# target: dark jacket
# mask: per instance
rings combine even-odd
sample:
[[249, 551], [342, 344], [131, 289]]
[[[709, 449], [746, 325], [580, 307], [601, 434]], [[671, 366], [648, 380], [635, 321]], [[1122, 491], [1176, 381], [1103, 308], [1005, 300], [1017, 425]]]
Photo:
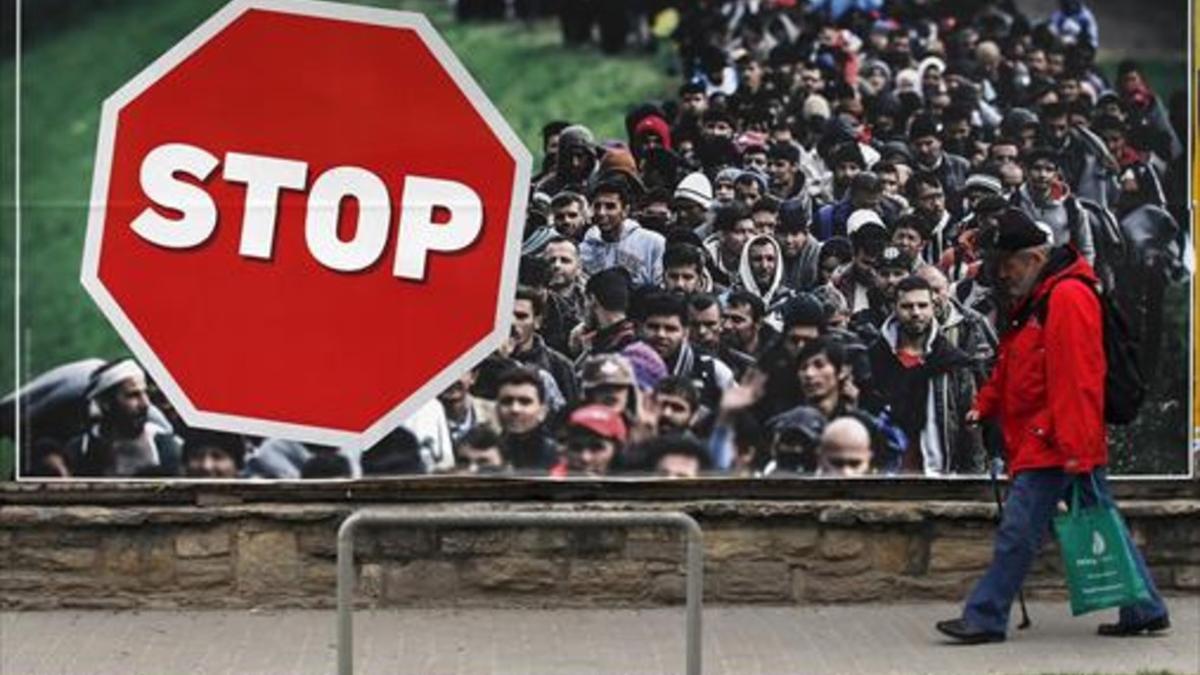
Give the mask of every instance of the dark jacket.
[[548, 470], [557, 464], [559, 459], [556, 446], [545, 423], [530, 432], [525, 434], [504, 434], [501, 438], [500, 448], [504, 456], [511, 464], [514, 470], [520, 471], [525, 470], [544, 471]]
[[939, 178], [945, 191], [948, 203], [952, 203], [963, 189], [971, 170], [970, 162], [963, 157], [944, 151], [941, 158], [935, 167], [931, 168], [918, 165], [914, 167], [919, 171], [929, 171]]
[[529, 351], [522, 353], [513, 352], [512, 357], [523, 364], [536, 367], [549, 372], [554, 379], [564, 399], [568, 402], [574, 401], [578, 395], [578, 390], [573, 363], [564, 355], [548, 346], [540, 335], [534, 335], [533, 345]]
[[[1004, 438], [1010, 474], [1030, 469], [1064, 467], [1073, 462], [1081, 472], [1108, 464], [1104, 411], [1105, 359], [1102, 309], [1094, 287], [1098, 281], [1092, 268], [1074, 248], [1056, 248], [1033, 291], [1011, 311], [999, 345], [998, 357], [991, 377], [981, 389], [974, 405], [983, 418], [998, 418]], [[1044, 298], [1048, 299], [1044, 326], [1037, 312], [1028, 311]]]
[[[896, 355], [898, 324], [893, 316], [885, 322], [880, 337], [869, 348], [872, 379], [870, 397], [890, 408], [890, 417], [909, 439], [907, 466], [924, 466], [923, 447], [935, 444], [941, 455], [941, 465], [923, 467], [926, 474], [960, 473], [983, 473], [986, 467], [985, 454], [979, 429], [967, 427], [963, 421], [975, 398], [976, 382], [971, 359], [939, 333], [936, 324], [926, 346], [923, 363], [913, 367], [905, 367]], [[931, 410], [935, 419], [928, 419]]]
[[819, 276], [819, 257], [821, 246], [820, 242], [814, 237], [810, 235], [797, 255], [791, 258], [784, 256], [782, 261], [784, 272], [783, 280], [785, 285], [796, 291], [807, 291], [817, 285]]

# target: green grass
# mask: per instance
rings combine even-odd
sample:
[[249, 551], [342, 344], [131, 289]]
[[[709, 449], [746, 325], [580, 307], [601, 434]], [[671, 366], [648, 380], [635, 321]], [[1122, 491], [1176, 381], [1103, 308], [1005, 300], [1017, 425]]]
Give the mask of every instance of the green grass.
[[[23, 379], [58, 363], [87, 356], [115, 357], [125, 352], [122, 343], [83, 291], [78, 278], [100, 105], [104, 98], [219, 8], [226, 0], [177, 0], [161, 3], [119, 3], [57, 33], [43, 35], [22, 54], [22, 174], [21, 311]], [[540, 127], [553, 117], [586, 123], [601, 137], [623, 136], [623, 117], [628, 105], [647, 98], [660, 98], [670, 91], [672, 82], [659, 63], [648, 57], [607, 58], [592, 50], [563, 50], [555, 22], [457, 25], [443, 2], [410, 0], [369, 4], [424, 10], [540, 162]], [[7, 391], [15, 373], [12, 356], [13, 276], [11, 127], [13, 61], [0, 63], [0, 104], [5, 112], [0, 161], [0, 252], [0, 278], [4, 279], [0, 305], [0, 390]]]

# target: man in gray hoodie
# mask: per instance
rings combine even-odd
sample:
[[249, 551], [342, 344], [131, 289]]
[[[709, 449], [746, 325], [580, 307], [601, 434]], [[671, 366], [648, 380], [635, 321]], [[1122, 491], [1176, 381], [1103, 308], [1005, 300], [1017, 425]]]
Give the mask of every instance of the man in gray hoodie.
[[666, 239], [660, 234], [644, 228], [630, 218], [631, 197], [628, 185], [620, 180], [606, 180], [595, 186], [592, 196], [592, 226], [588, 229], [580, 246], [580, 258], [585, 274], [594, 275], [605, 269], [619, 266], [628, 271], [635, 287], [658, 285], [662, 278], [662, 260]]
[[1054, 234], [1053, 247], [1071, 243], [1090, 265], [1095, 263], [1095, 248], [1089, 216], [1071, 192], [1070, 188], [1062, 178], [1061, 157], [1057, 151], [1047, 147], [1036, 147], [1027, 155], [1026, 162], [1028, 181], [1013, 194], [1012, 203], [1035, 221], [1047, 224]]

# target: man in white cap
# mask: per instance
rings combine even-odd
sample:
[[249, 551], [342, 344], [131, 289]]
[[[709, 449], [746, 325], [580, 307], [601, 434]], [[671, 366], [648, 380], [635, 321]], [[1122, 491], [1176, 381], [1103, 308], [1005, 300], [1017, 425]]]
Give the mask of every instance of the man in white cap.
[[869, 209], [861, 209], [853, 212], [847, 220], [847, 231], [853, 247], [853, 256], [850, 264], [837, 272], [831, 281], [847, 300], [851, 314], [865, 310], [883, 300], [880, 294], [881, 282], [878, 271], [882, 252], [888, 240], [888, 232], [879, 214]]
[[677, 186], [673, 195], [672, 207], [676, 225], [696, 230], [707, 223], [713, 196], [713, 188], [708, 178], [701, 172], [694, 172], [684, 177]]
[[124, 359], [104, 365], [92, 373], [85, 393], [91, 424], [85, 432], [68, 443], [66, 450], [68, 468], [73, 476], [129, 476], [142, 475], [169, 476], [180, 475], [181, 444], [171, 432], [148, 419], [150, 405], [145, 374], [141, 367], [131, 359]]

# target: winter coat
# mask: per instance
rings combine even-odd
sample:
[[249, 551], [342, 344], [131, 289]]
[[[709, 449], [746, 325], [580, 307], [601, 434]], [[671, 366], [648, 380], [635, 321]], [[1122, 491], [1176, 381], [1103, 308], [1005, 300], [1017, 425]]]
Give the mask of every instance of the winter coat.
[[[1013, 308], [1000, 341], [997, 361], [990, 379], [981, 389], [974, 405], [982, 418], [998, 418], [1004, 438], [1010, 475], [1031, 469], [1064, 467], [1073, 460], [1081, 472], [1108, 464], [1104, 413], [1106, 359], [1104, 355], [1102, 308], [1093, 286], [1099, 282], [1091, 266], [1073, 247], [1056, 248], [1032, 293]], [[1044, 322], [1031, 308], [1048, 296]]]
[[635, 287], [657, 285], [662, 279], [662, 258], [665, 247], [665, 238], [660, 234], [642, 227], [634, 220], [626, 219], [623, 224], [618, 241], [610, 242], [603, 239], [597, 226], [589, 227], [580, 246], [580, 258], [584, 272], [590, 276], [606, 269], [619, 266], [625, 268], [630, 274]]
[[784, 284], [795, 291], [808, 291], [817, 284], [819, 268], [819, 257], [821, 245], [811, 234], [795, 258], [784, 257], [782, 261], [784, 270]]
[[893, 315], [883, 323], [880, 336], [870, 347], [872, 399], [890, 407], [892, 420], [905, 432], [910, 442], [909, 452], [925, 454], [937, 450], [941, 463], [933, 467], [923, 460], [926, 475], [952, 473], [983, 473], [986, 466], [982, 438], [977, 428], [968, 427], [963, 421], [976, 396], [976, 381], [970, 357], [952, 345], [940, 331], [935, 321], [926, 345], [922, 364], [908, 369], [897, 357], [899, 323]]
[[946, 194], [948, 203], [955, 198], [965, 187], [966, 180], [971, 171], [971, 166], [968, 160], [960, 156], [944, 151], [941, 156], [933, 167], [917, 165], [914, 167], [919, 171], [929, 171], [938, 177]]
[[512, 357], [523, 364], [529, 366], [533, 366], [549, 373], [553, 378], [565, 401], [570, 402], [575, 400], [578, 392], [574, 366], [571, 360], [559, 352], [548, 346], [540, 335], [533, 335], [533, 344], [528, 351], [520, 354], [513, 352]]
[[998, 344], [998, 339], [992, 326], [983, 315], [972, 309], [962, 306], [956, 299], [949, 299], [945, 319], [939, 319], [940, 331], [949, 343], [961, 351], [971, 360], [973, 369], [980, 383], [986, 380], [992, 366]]

